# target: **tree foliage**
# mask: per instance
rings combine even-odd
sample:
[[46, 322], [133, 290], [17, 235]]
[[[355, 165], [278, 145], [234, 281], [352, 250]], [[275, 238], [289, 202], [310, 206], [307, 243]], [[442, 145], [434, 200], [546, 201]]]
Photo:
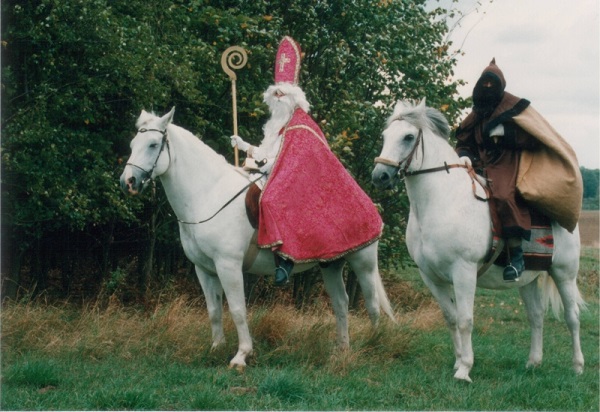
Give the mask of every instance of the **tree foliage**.
[[597, 210], [600, 204], [599, 200], [600, 196], [599, 192], [600, 186], [600, 169], [588, 169], [584, 167], [580, 167], [581, 172], [583, 181], [583, 187], [584, 209], [593, 209]]
[[220, 66], [220, 55], [230, 45], [240, 45], [249, 52], [248, 66], [237, 72], [240, 136], [258, 144], [268, 113], [261, 94], [272, 82], [274, 59], [279, 40], [286, 34], [296, 38], [303, 50], [301, 84], [312, 106], [312, 112], [342, 162], [379, 205], [387, 225], [381, 248], [385, 264], [403, 259], [403, 236], [407, 204], [405, 196], [397, 191], [374, 193], [368, 184], [373, 159], [380, 149], [379, 137], [391, 103], [400, 98], [419, 99], [426, 97], [429, 105], [444, 110], [452, 124], [465, 104], [456, 97], [457, 82], [450, 81], [456, 61], [448, 53], [444, 10], [425, 11], [423, 0], [362, 0], [269, 2], [265, 0], [171, 0], [165, 1], [59, 0], [9, 0], [2, 2], [2, 229], [12, 242], [8, 255], [28, 256], [58, 234], [103, 232], [100, 243], [147, 224], [149, 208], [161, 207], [165, 210], [158, 215], [159, 243], [174, 244], [177, 237], [175, 226], [159, 190], [154, 202], [128, 199], [120, 192], [117, 181], [134, 129], [134, 121], [142, 108], [162, 114], [176, 105], [175, 122], [195, 133], [216, 150], [232, 160], [228, 137], [232, 132], [230, 83]]

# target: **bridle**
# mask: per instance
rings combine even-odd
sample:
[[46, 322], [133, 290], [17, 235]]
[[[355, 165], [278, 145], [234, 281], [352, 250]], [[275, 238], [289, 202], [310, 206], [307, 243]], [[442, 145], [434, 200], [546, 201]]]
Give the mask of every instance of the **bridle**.
[[[398, 162], [386, 158], [380, 157], [376, 157], [374, 160], [375, 163], [379, 163], [394, 167], [394, 168], [398, 169], [398, 174], [402, 179], [406, 176], [411, 176], [416, 174], [425, 173], [423, 170], [410, 172], [408, 170], [412, 162], [417, 150], [419, 146], [421, 146], [422, 152], [422, 157], [424, 157], [423, 133], [422, 129], [419, 129], [417, 140], [414, 146], [409, 154], [402, 160]], [[404, 167], [401, 166], [404, 162]], [[403, 120], [399, 118], [398, 120]]]
[[152, 175], [157, 165], [159, 159], [165, 147], [167, 148], [167, 152], [169, 156], [169, 163], [171, 160], [170, 149], [167, 134], [167, 130], [150, 129], [140, 128], [137, 133], [156, 132], [162, 134], [161, 146], [155, 161], [151, 169], [148, 171], [141, 167], [135, 164], [131, 163], [126, 163], [126, 166], [131, 166], [139, 169], [145, 173], [146, 177], [142, 180], [141, 185], [143, 185], [150, 180], [153, 180]]
[[[394, 167], [397, 171], [398, 176], [402, 179], [407, 177], [436, 172], [445, 171], [449, 174], [451, 169], [456, 168], [462, 168], [466, 170], [470, 177], [472, 182], [473, 193], [476, 199], [482, 201], [487, 201], [490, 196], [489, 189], [476, 178], [476, 173], [471, 165], [463, 164], [448, 164], [445, 161], [443, 166], [436, 167], [412, 171], [408, 170], [419, 146], [421, 147], [422, 158], [424, 158], [424, 151], [423, 130], [419, 129], [416, 143], [409, 154], [402, 160], [398, 162], [382, 157], [376, 157], [374, 160], [374, 164], [378, 163]], [[485, 198], [479, 196], [476, 191], [475, 181], [477, 181], [484, 190], [485, 194]], [[400, 117], [393, 120], [405, 120]]]
[[[134, 167], [144, 172], [146, 176], [141, 183], [142, 186], [151, 179], [153, 181], [152, 175], [160, 157], [166, 146], [169, 157], [169, 163], [171, 160], [170, 149], [167, 130], [150, 129], [140, 128], [137, 133], [156, 132], [161, 133], [162, 137], [160, 149], [152, 167], [149, 171], [133, 163], [126, 163], [126, 165]], [[211, 220], [243, 193], [253, 184], [262, 178], [263, 174], [261, 172], [256, 179], [252, 180], [231, 198], [212, 215], [208, 218], [203, 220], [190, 222], [177, 219], [179, 223], [191, 225], [196, 224], [201, 224]]]

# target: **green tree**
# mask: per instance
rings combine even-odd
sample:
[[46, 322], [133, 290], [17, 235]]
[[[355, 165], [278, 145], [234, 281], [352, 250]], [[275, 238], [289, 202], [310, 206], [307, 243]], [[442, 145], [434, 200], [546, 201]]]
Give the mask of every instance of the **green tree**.
[[[63, 253], [74, 250], [68, 239], [90, 243], [90, 256], [102, 249], [102, 274], [119, 262], [116, 250], [106, 247], [136, 236], [144, 238], [140, 250], [153, 245], [176, 248], [177, 240], [176, 225], [160, 190], [141, 201], [123, 197], [117, 181], [137, 117], [142, 108], [162, 113], [177, 105], [176, 123], [194, 132], [217, 151], [232, 159], [228, 137], [232, 132], [230, 84], [219, 63], [221, 53], [232, 44], [242, 45], [249, 53], [249, 64], [237, 73], [240, 135], [258, 144], [267, 115], [261, 94], [273, 80], [273, 65], [278, 41], [286, 34], [297, 39], [305, 53], [301, 79], [316, 118], [342, 162], [380, 206], [387, 225], [382, 243], [383, 263], [402, 260], [404, 253], [402, 238], [407, 201], [397, 190], [373, 194], [368, 183], [373, 159], [380, 149], [379, 137], [390, 106], [398, 98], [427, 99], [429, 105], [444, 110], [452, 123], [465, 103], [455, 99], [457, 83], [449, 80], [456, 60], [447, 53], [445, 10], [424, 11], [424, 1], [364, 0], [269, 2], [265, 1], [186, 0], [117, 2], [110, 0], [8, 0], [2, 3], [2, 220], [4, 239], [3, 274], [18, 282], [21, 258], [36, 272], [34, 280], [43, 288], [50, 265], [65, 259]], [[156, 259], [131, 251], [139, 260], [150, 259], [144, 275], [152, 274]]]
[[588, 169], [584, 167], [580, 167], [581, 172], [583, 181], [583, 193], [584, 203], [583, 205], [584, 209], [598, 210], [599, 203], [600, 169]]

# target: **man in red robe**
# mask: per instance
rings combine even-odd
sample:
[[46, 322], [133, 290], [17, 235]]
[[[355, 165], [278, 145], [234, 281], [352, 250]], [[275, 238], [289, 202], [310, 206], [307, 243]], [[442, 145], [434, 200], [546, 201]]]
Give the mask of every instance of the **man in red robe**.
[[232, 143], [256, 160], [268, 177], [260, 197], [258, 237], [258, 247], [271, 249], [276, 253], [276, 265], [275, 284], [279, 286], [286, 284], [295, 263], [316, 262], [324, 263], [333, 261], [377, 241], [381, 235], [383, 224], [378, 212], [372, 201], [346, 170], [331, 150], [323, 133], [308, 113], [311, 108], [298, 84], [301, 57], [300, 46], [291, 37], [285, 37], [280, 44], [275, 65], [275, 84], [269, 87], [263, 96], [270, 109], [271, 116], [264, 128], [264, 138], [259, 147], [251, 146], [238, 136], [231, 136]]

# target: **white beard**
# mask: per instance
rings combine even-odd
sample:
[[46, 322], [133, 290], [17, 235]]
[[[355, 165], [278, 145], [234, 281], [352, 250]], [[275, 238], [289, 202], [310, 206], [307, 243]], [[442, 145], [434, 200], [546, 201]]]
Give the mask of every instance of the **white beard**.
[[[308, 112], [310, 107], [301, 89], [297, 86], [285, 84], [271, 85], [264, 94], [264, 100], [269, 107], [271, 117], [266, 123], [263, 130], [264, 137], [258, 149], [254, 152], [257, 159], [268, 158], [275, 158], [278, 154], [281, 143], [281, 139], [279, 134], [282, 128], [285, 127], [290, 120], [296, 108], [299, 107]], [[277, 97], [276, 91], [284, 92], [283, 96]]]
[[281, 130], [290, 120], [294, 111], [294, 107], [291, 107], [285, 96], [281, 98], [277, 98], [273, 97], [273, 101], [267, 102], [270, 108], [271, 116], [264, 126], [264, 138], [261, 145], [267, 147], [272, 145], [278, 137]]

